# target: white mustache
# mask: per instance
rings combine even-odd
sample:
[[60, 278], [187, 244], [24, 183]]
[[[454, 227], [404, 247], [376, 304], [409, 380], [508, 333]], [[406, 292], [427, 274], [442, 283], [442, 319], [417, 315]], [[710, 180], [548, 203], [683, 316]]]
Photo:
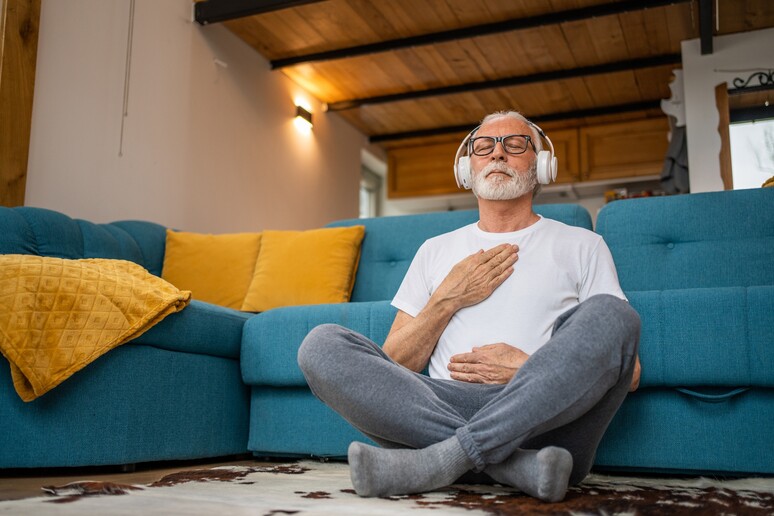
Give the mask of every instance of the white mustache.
[[481, 172], [484, 178], [491, 174], [495, 172], [504, 173], [512, 178], [516, 176], [516, 172], [510, 167], [505, 163], [501, 161], [495, 161], [491, 162], [483, 168]]

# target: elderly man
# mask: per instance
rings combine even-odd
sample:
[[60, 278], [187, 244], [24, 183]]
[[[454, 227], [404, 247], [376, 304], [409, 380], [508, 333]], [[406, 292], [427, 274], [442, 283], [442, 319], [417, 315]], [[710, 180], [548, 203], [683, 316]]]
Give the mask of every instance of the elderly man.
[[[543, 131], [516, 112], [500, 112], [487, 116], [463, 143], [470, 176], [467, 180], [478, 200], [480, 221], [429, 240], [420, 247], [392, 303], [398, 311], [383, 348], [359, 334], [335, 325], [318, 326], [307, 336], [298, 353], [299, 364], [314, 394], [382, 447], [353, 442], [348, 452], [352, 483], [360, 496], [382, 496], [430, 491], [453, 483], [471, 470], [545, 501], [560, 501], [569, 486], [580, 481], [589, 473], [600, 438], [629, 390], [635, 390], [639, 381], [638, 349], [640, 321], [621, 291], [610, 252], [598, 234], [538, 216], [532, 209], [533, 196], [539, 188], [538, 171], [545, 176], [551, 154], [540, 155], [542, 171], [536, 169]], [[429, 377], [419, 373], [429, 365]]]

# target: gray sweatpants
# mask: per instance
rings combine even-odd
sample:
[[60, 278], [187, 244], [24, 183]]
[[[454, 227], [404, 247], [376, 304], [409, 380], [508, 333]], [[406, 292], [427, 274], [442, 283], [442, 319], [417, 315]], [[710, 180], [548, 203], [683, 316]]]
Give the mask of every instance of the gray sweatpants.
[[531, 356], [508, 384], [486, 385], [430, 378], [395, 363], [374, 342], [359, 334], [337, 325], [321, 325], [312, 330], [301, 345], [298, 355], [299, 364], [313, 393], [363, 433], [384, 447], [423, 448], [456, 435], [478, 472], [509, 457], [517, 449], [539, 449], [550, 445], [566, 448], [575, 459], [570, 484], [580, 482], [590, 471], [597, 447], [606, 429], [625, 397], [630, 384], [639, 342], [640, 318], [627, 302], [609, 295], [597, 295], [561, 315], [555, 323], [551, 339]]

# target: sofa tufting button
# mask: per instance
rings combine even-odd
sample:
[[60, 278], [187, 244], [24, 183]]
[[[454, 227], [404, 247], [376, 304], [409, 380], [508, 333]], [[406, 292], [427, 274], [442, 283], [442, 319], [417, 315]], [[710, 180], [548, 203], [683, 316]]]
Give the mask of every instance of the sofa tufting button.
[[395, 267], [397, 264], [397, 262], [395, 261], [390, 261], [389, 263], [391, 267]]
[[669, 249], [673, 249], [675, 247], [674, 243], [669, 242], [666, 246]]

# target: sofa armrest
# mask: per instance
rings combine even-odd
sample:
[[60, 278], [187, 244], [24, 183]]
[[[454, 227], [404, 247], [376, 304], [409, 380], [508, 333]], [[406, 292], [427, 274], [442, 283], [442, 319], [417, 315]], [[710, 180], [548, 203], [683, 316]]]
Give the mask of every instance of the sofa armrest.
[[687, 289], [654, 291], [626, 291], [631, 306], [641, 315], [642, 327], [639, 353], [642, 365], [641, 388], [654, 387], [741, 387], [745, 386], [774, 387], [774, 346], [771, 340], [771, 328], [774, 321], [774, 286]]
[[243, 325], [253, 314], [246, 313], [200, 301], [193, 300], [186, 308], [171, 315], [130, 343], [148, 345], [167, 350], [235, 359], [239, 359]]
[[388, 301], [345, 303], [277, 308], [254, 316], [245, 324], [243, 329], [241, 363], [243, 382], [252, 385], [290, 386], [303, 387], [307, 385], [304, 377], [297, 363], [297, 352], [306, 335], [316, 326], [327, 323], [339, 324], [362, 334], [381, 345], [385, 340], [397, 311]]

